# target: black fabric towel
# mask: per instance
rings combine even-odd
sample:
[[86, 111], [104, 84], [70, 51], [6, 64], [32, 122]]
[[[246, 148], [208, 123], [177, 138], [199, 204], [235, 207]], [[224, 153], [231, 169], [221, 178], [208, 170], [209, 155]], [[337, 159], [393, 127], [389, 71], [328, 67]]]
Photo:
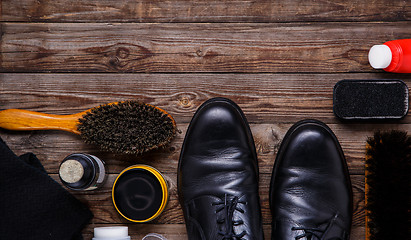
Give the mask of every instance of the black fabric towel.
[[89, 222], [93, 215], [89, 209], [49, 176], [35, 155], [30, 152], [19, 157], [13, 153], [0, 137], [0, 240], [82, 240], [81, 230]]

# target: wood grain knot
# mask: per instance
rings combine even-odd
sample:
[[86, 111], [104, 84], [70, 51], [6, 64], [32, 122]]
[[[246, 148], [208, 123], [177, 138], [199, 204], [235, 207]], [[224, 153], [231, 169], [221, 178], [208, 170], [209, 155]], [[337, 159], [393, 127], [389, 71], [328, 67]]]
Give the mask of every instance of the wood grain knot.
[[184, 108], [188, 108], [192, 106], [192, 103], [188, 97], [184, 96], [185, 97], [181, 97], [179, 100], [179, 104], [183, 106]]
[[196, 55], [199, 57], [202, 57], [206, 54], [201, 50], [200, 49], [196, 51]]
[[124, 47], [119, 47], [116, 51], [116, 56], [121, 59], [123, 59], [127, 58], [130, 54], [130, 50]]
[[113, 66], [119, 66], [120, 65], [120, 61], [119, 61], [118, 57], [113, 57], [109, 59], [109, 64]]
[[209, 49], [201, 50], [203, 49], [198, 49], [195, 53], [196, 56], [199, 57], [206, 59], [216, 57], [219, 55], [218, 53]]
[[92, 47], [84, 49], [84, 52], [95, 55], [94, 57], [98, 57], [102, 62], [106, 62], [110, 70], [123, 71], [129, 71], [131, 66], [138, 61], [151, 57], [155, 54], [145, 47], [137, 45], [126, 43], [117, 43], [112, 45]]

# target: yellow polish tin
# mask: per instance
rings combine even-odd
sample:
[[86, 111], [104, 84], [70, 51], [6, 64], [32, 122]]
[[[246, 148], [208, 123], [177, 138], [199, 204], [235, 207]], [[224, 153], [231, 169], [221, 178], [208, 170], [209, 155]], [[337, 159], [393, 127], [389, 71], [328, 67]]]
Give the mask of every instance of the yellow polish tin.
[[112, 188], [112, 199], [114, 206], [118, 213], [126, 219], [132, 222], [142, 223], [151, 221], [160, 215], [164, 210], [169, 198], [169, 194], [168, 185], [163, 175], [156, 169], [147, 165], [133, 165], [123, 170], [117, 177]]

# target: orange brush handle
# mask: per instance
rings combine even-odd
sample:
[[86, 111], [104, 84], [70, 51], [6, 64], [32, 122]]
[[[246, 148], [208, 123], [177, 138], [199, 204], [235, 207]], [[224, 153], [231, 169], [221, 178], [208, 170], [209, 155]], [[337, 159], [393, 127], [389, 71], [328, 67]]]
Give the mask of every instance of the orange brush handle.
[[88, 111], [70, 115], [58, 115], [48, 114], [25, 110], [17, 109], [8, 109], [6, 110], [0, 111], [0, 127], [5, 129], [12, 130], [63, 130], [77, 134], [81, 134], [77, 129], [78, 120]]

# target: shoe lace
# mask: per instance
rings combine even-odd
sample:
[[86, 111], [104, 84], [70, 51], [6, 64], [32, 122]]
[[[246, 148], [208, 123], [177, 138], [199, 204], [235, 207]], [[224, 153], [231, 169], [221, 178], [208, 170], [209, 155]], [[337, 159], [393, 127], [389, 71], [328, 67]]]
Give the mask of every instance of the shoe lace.
[[244, 214], [244, 210], [239, 207], [238, 204], [247, 204], [244, 202], [239, 200], [238, 196], [230, 197], [226, 194], [223, 199], [219, 199], [221, 200], [213, 203], [214, 206], [218, 206], [216, 210], [216, 213], [223, 211], [223, 218], [217, 219], [217, 224], [225, 224], [225, 231], [219, 231], [218, 234], [222, 236], [221, 240], [227, 239], [232, 240], [240, 240], [247, 233], [244, 231], [236, 235], [234, 231], [234, 227], [245, 223], [241, 220], [233, 220], [234, 211], [238, 211]]
[[[318, 228], [314, 228], [296, 227], [292, 227], [291, 230], [293, 231], [297, 231], [301, 230], [305, 232], [304, 233], [295, 237], [296, 240], [306, 237], [307, 240], [314, 240], [313, 236], [316, 239], [321, 240], [322, 238], [322, 236], [325, 231]], [[333, 238], [331, 239], [327, 239], [330, 240], [343, 240], [340, 238]]]

